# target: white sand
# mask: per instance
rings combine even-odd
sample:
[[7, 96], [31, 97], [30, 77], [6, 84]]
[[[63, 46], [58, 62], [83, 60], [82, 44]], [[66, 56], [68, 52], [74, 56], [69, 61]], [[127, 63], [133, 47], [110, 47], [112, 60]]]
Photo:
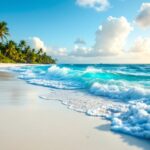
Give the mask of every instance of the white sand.
[[12, 67], [16, 67], [19, 66], [17, 67], [21, 66], [19, 67], [24, 66], [34, 66], [39, 65], [37, 66], [41, 65], [45, 65], [43, 64], [30, 64], [16, 63], [17, 64], [13, 63], [0, 63], [0, 68]]
[[83, 114], [79, 113], [69, 110], [64, 106], [57, 101], [47, 101], [39, 98], [39, 95], [49, 92], [49, 89], [42, 87], [35, 86], [27, 84], [23, 81], [17, 79], [13, 76], [9, 74], [0, 73], [0, 150], [150, 150], [150, 141], [147, 141], [122, 134], [118, 134], [114, 133], [109, 130], [110, 127], [108, 122], [99, 118], [89, 117]]
[[9, 67], [20, 66], [31, 65], [29, 64], [20, 64], [8, 63], [0, 63], [0, 68], [5, 67]]

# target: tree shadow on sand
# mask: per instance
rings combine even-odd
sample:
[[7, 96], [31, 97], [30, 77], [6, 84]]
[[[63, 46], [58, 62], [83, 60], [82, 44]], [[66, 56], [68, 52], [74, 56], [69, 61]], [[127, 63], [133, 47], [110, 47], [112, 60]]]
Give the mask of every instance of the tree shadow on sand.
[[124, 143], [125, 141], [128, 145], [132, 146], [135, 146], [139, 148], [139, 147], [143, 149], [141, 150], [150, 150], [150, 140], [142, 139], [143, 138], [138, 138], [128, 135], [121, 133], [113, 132], [111, 129], [110, 124], [103, 124], [105, 125], [101, 125], [94, 128], [100, 131], [106, 132], [110, 132], [115, 135], [120, 137], [120, 138]]

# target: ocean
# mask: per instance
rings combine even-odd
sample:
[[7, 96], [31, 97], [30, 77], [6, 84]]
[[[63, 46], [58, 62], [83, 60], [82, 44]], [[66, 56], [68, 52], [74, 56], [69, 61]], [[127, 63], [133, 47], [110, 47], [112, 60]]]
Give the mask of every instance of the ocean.
[[150, 139], [150, 65], [126, 65], [104, 64], [88, 64], [86, 65], [44, 65], [17, 67], [9, 68], [9, 71], [15, 72], [19, 78], [25, 80], [27, 83], [39, 86], [43, 86], [49, 88], [50, 92], [45, 95], [38, 95], [44, 100], [57, 100], [68, 107], [68, 108], [76, 111], [86, 113], [84, 114], [97, 117], [101, 117], [110, 121], [111, 123], [111, 130], [115, 131], [146, 139]]

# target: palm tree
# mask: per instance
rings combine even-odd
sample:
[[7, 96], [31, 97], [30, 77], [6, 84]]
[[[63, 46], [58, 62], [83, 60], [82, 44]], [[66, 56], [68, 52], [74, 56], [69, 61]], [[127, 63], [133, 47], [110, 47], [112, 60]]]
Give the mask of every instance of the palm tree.
[[35, 49], [32, 49], [32, 53], [35, 53]]
[[29, 46], [27, 46], [24, 51], [25, 54], [27, 54], [31, 52], [31, 47]]
[[9, 36], [9, 30], [7, 26], [7, 23], [5, 22], [0, 22], [0, 38], [3, 43], [5, 38], [5, 40], [7, 40], [7, 36]]
[[[29, 63], [45, 63], [43, 64], [55, 63], [55, 60], [51, 58], [53, 57], [47, 56], [44, 52], [42, 48], [38, 50], [38, 52], [37, 53], [36, 49], [32, 49], [26, 42], [27, 41], [22, 40], [18, 43], [20, 44], [15, 44], [17, 43], [11, 40], [7, 40], [7, 38], [9, 34], [9, 30], [6, 22], [0, 22], [0, 62], [8, 62]], [[3, 41], [6, 40], [5, 42]]]
[[39, 55], [43, 53], [43, 49], [41, 48], [40, 48], [37, 54]]
[[18, 46], [21, 50], [25, 50], [25, 49], [27, 45], [25, 40], [21, 40]]
[[16, 43], [14, 41], [10, 40], [10, 41], [6, 43], [6, 45], [5, 56], [7, 56], [7, 55], [12, 57], [14, 53], [15, 55], [16, 51]]

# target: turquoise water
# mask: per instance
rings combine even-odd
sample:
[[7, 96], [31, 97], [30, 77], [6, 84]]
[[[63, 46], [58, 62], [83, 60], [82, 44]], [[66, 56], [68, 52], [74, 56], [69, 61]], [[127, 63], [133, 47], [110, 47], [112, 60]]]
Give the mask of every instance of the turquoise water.
[[49, 66], [23, 67], [19, 69], [15, 70], [20, 73], [19, 77], [26, 80], [30, 83], [53, 88], [70, 90], [71, 89], [83, 89], [90, 93], [94, 95], [105, 97], [112, 99], [116, 99], [120, 100], [125, 101], [144, 98], [144, 99], [148, 99], [150, 95], [150, 65], [52, 65], [54, 66]]
[[[49, 88], [55, 90], [55, 96], [57, 95], [56, 93], [61, 93], [59, 96], [59, 100], [75, 110], [79, 110], [89, 115], [103, 116], [111, 121], [112, 126], [112, 130], [125, 133], [144, 138], [150, 138], [150, 65], [110, 65], [101, 64], [97, 65], [46, 65], [36, 66], [16, 67], [11, 70], [17, 73], [18, 77], [26, 81], [31, 84], [48, 87]], [[71, 93], [68, 99], [63, 97], [63, 93], [67, 93], [68, 96], [70, 92]], [[102, 98], [104, 100], [103, 102], [98, 98]], [[108, 100], [107, 104], [104, 102]]]

